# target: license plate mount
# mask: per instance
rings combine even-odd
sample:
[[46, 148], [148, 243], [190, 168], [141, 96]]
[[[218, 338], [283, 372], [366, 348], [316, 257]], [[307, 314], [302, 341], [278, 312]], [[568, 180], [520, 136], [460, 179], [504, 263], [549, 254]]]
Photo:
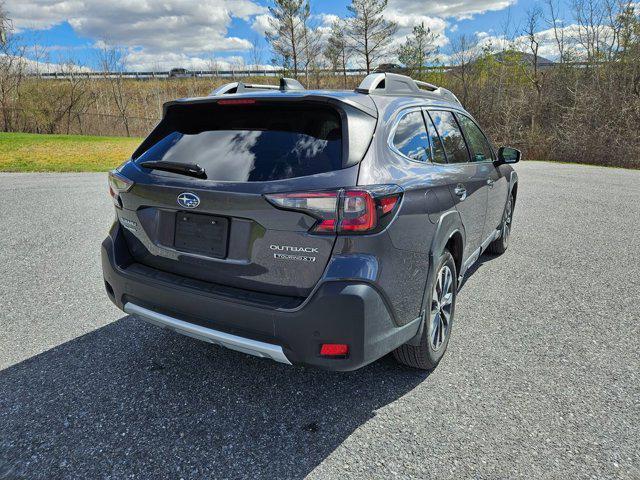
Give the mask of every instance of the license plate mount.
[[217, 258], [226, 258], [228, 237], [229, 221], [227, 218], [202, 214], [196, 214], [185, 212], [176, 212], [174, 245], [177, 250], [209, 256]]

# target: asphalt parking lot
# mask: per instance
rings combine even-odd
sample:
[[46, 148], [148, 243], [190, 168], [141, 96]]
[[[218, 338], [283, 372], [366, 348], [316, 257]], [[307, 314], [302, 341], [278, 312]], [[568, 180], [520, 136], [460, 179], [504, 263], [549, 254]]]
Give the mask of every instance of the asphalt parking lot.
[[98, 250], [113, 216], [104, 174], [0, 174], [0, 479], [114, 478], [433, 478], [640, 478], [640, 172], [527, 161], [517, 167], [521, 183], [510, 249], [500, 258], [483, 257], [460, 291], [450, 347], [440, 366], [431, 374], [405, 369], [387, 357], [361, 370], [342, 374], [282, 365], [236, 353], [137, 322], [113, 307], [103, 292]]

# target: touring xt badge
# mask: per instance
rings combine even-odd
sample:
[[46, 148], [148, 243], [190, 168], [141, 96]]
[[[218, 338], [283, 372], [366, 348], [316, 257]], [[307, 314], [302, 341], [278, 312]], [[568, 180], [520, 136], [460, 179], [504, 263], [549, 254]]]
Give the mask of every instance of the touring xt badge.
[[285, 245], [275, 245], [270, 245], [270, 249], [276, 252], [287, 252], [285, 253], [274, 253], [274, 258], [284, 260], [304, 261], [309, 262], [316, 262], [316, 256], [301, 255], [297, 255], [297, 253], [318, 253], [318, 248], [314, 247], [301, 247]]

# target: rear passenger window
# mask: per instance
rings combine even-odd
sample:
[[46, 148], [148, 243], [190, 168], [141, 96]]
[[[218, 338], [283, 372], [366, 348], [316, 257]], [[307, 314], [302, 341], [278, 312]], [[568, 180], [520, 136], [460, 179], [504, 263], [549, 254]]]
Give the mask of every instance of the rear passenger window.
[[428, 132], [431, 142], [433, 162], [436, 163], [446, 163], [446, 157], [443, 145], [438, 133], [435, 128], [431, 119], [427, 113], [425, 117]]
[[429, 111], [436, 129], [439, 134], [442, 141], [447, 158], [449, 163], [462, 163], [469, 162], [468, 152], [466, 146], [464, 138], [456, 120], [451, 112], [447, 111]]
[[460, 114], [456, 114], [456, 115], [462, 126], [472, 157], [472, 161], [476, 162], [489, 161], [493, 160], [493, 155], [491, 147], [485, 136], [476, 124], [467, 116]]
[[427, 161], [429, 157], [429, 142], [422, 115], [418, 110], [404, 115], [397, 125], [393, 139], [393, 145], [403, 154], [409, 158], [418, 161]]

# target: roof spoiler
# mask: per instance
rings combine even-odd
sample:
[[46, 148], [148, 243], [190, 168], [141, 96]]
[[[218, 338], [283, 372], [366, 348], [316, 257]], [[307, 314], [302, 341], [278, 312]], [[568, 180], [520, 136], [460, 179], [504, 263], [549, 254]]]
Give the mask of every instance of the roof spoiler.
[[218, 96], [227, 94], [246, 93], [253, 91], [278, 90], [283, 92], [288, 91], [296, 91], [305, 90], [305, 88], [298, 80], [290, 78], [286, 78], [282, 77], [279, 82], [279, 86], [262, 84], [249, 84], [241, 82], [234, 82], [223, 85], [210, 92], [209, 96]]
[[455, 95], [450, 91], [444, 88], [426, 82], [415, 80], [408, 76], [392, 73], [373, 73], [366, 76], [360, 84], [354, 91], [366, 94], [395, 95], [401, 95], [422, 96], [430, 98], [437, 98], [457, 103], [461, 103]]

